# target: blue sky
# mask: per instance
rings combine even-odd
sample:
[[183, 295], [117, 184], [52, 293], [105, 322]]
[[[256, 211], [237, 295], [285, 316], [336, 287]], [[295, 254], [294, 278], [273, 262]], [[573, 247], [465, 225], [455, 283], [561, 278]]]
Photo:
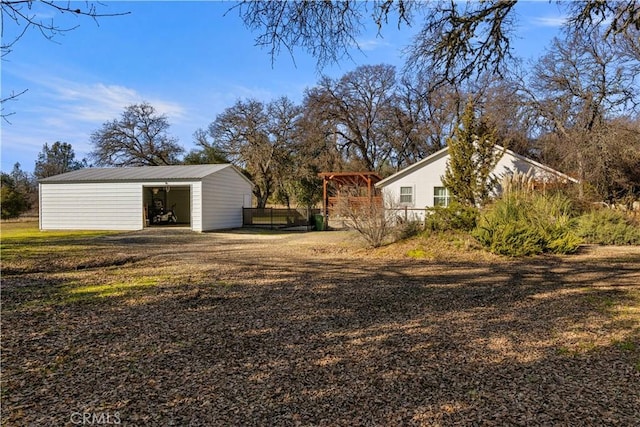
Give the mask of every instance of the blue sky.
[[[44, 143], [59, 141], [71, 143], [78, 159], [86, 157], [91, 150], [89, 136], [105, 122], [119, 118], [126, 106], [144, 101], [154, 106], [158, 112], [166, 115], [171, 126], [169, 131], [187, 151], [193, 147], [193, 133], [199, 128], [205, 128], [225, 109], [241, 99], [254, 98], [267, 102], [284, 95], [299, 103], [305, 89], [314, 86], [321, 77], [313, 57], [298, 51], [293, 59], [284, 50], [273, 64], [267, 50], [254, 46], [254, 34], [244, 27], [236, 11], [227, 12], [234, 3], [201, 1], [192, 2], [162, 1], [126, 2], [105, 2], [104, 13], [132, 12], [128, 15], [100, 19], [97, 24], [89, 19], [65, 15], [58, 24], [79, 27], [50, 41], [35, 31], [28, 32], [2, 62], [2, 99], [12, 92], [29, 91], [5, 106], [5, 112], [15, 112], [1, 126], [1, 170], [9, 173], [15, 162], [20, 162], [22, 169], [31, 172]], [[517, 8], [519, 17], [514, 44], [514, 54], [525, 58], [538, 56], [558, 30], [563, 15], [556, 4], [543, 1], [520, 1]], [[359, 39], [362, 51], [353, 50], [352, 59], [322, 70], [325, 75], [338, 77], [360, 65], [386, 63], [401, 68], [404, 62], [401, 52], [417, 29], [404, 26], [399, 30], [393, 23], [384, 28], [380, 39], [373, 27]]]

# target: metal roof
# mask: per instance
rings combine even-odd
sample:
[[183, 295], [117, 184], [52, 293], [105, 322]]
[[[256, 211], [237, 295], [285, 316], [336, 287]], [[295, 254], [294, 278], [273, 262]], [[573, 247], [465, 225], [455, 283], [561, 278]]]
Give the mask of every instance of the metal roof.
[[118, 182], [147, 181], [190, 180], [199, 180], [205, 177], [228, 167], [234, 167], [230, 164], [208, 164], [204, 165], [183, 165], [161, 166], [128, 167], [118, 168], [87, 168], [69, 172], [41, 179], [40, 182], [45, 183]]
[[[441, 158], [448, 155], [449, 147], [447, 146], [419, 161], [374, 184], [378, 188], [382, 188], [391, 183], [409, 174], [415, 170], [424, 167]], [[496, 145], [494, 150], [503, 151], [520, 160], [544, 170], [549, 173], [577, 184], [580, 180], [578, 180], [541, 163], [535, 161], [527, 157], [518, 154], [510, 150], [498, 145]]]

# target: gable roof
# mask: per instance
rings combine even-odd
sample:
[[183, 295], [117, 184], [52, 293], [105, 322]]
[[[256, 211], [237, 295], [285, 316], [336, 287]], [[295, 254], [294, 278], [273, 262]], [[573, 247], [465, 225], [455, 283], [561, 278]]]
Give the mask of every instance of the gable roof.
[[448, 155], [448, 147], [446, 147], [409, 166], [382, 180], [375, 184], [376, 187], [383, 187], [401, 178], [410, 174], [415, 170], [420, 169], [425, 166], [439, 159]]
[[[448, 156], [449, 146], [442, 149], [411, 165], [386, 178], [374, 185], [377, 187], [383, 187], [397, 180], [410, 174], [414, 171], [422, 168], [444, 157]], [[542, 164], [527, 157], [523, 156], [503, 147], [496, 145], [494, 150], [501, 151], [514, 157], [519, 160], [529, 164], [534, 167], [544, 170], [544, 171], [577, 184], [579, 181], [548, 166]]]
[[117, 182], [157, 181], [180, 180], [200, 180], [205, 177], [230, 167], [240, 174], [246, 181], [251, 182], [231, 164], [207, 164], [205, 165], [182, 165], [160, 166], [127, 167], [111, 168], [87, 168], [69, 172], [41, 179], [39, 182], [44, 183], [84, 183]]

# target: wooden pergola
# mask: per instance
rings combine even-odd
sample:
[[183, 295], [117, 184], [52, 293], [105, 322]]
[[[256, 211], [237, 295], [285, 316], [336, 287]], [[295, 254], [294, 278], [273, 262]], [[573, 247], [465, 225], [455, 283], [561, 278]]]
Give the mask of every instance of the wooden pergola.
[[[325, 224], [327, 224], [329, 212], [337, 203], [340, 195], [345, 188], [350, 189], [357, 189], [358, 196], [353, 195], [349, 197], [349, 201], [363, 203], [373, 203], [375, 199], [380, 197], [374, 185], [383, 179], [377, 172], [322, 172], [317, 175], [323, 179], [323, 214], [325, 218]], [[333, 194], [330, 188], [330, 183], [333, 188]]]

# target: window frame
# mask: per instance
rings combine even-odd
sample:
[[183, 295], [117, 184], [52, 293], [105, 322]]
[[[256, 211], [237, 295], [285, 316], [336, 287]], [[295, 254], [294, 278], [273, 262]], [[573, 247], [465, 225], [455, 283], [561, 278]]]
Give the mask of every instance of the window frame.
[[[451, 196], [450, 192], [447, 187], [443, 186], [434, 186], [433, 193], [433, 207], [448, 207], [451, 202]], [[438, 190], [444, 190], [444, 195], [438, 194]], [[444, 203], [440, 202], [443, 201]]]
[[[413, 206], [415, 202], [415, 187], [413, 186], [408, 185], [406, 186], [400, 186], [399, 189], [399, 199], [400, 205], [405, 206]], [[403, 189], [407, 189], [411, 190], [409, 194], [403, 194]], [[410, 197], [410, 201], [403, 201], [403, 195], [404, 197], [408, 196]]]

